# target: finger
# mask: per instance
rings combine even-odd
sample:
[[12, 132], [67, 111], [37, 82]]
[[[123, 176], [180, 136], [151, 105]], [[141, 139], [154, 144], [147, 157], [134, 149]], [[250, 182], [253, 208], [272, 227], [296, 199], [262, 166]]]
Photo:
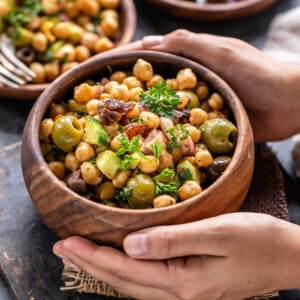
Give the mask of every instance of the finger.
[[[122, 252], [113, 248], [103, 246], [99, 246], [89, 241], [79, 237], [73, 237], [60, 241], [55, 244], [52, 251], [58, 256], [62, 258], [64, 262], [74, 268], [76, 266], [95, 276], [112, 285], [118, 287], [118, 282], [131, 283], [133, 287], [136, 286], [141, 286], [156, 290], [157, 289], [156, 293], [168, 294], [167, 290], [171, 287], [175, 287], [175, 283], [169, 273], [168, 267], [164, 262], [154, 261], [142, 261], [133, 259], [129, 257]], [[119, 288], [119, 292], [124, 292]], [[116, 281], [112, 280], [116, 277]], [[163, 289], [160, 287], [166, 287]]]
[[195, 255], [226, 256], [227, 254], [227, 242], [230, 242], [230, 231], [225, 228], [230, 226], [230, 220], [227, 220], [225, 225], [224, 218], [215, 217], [213, 218], [181, 225], [161, 226], [151, 228], [136, 232], [127, 236], [124, 240], [123, 245], [125, 252], [130, 256], [135, 258], [150, 259], [165, 259], [177, 257], [181, 257]]
[[137, 41], [124, 45], [120, 46], [112, 49], [111, 51], [117, 51], [115, 52], [121, 51], [125, 51], [140, 50], [144, 49], [142, 41]]
[[169, 52], [172, 53], [187, 57], [199, 62], [213, 70], [219, 74], [227, 73], [234, 74], [234, 70], [238, 70], [241, 62], [252, 60], [249, 56], [250, 49], [252, 56], [254, 51], [256, 56], [260, 57], [263, 55], [259, 50], [248, 44], [240, 40], [233, 38], [225, 37], [209, 34], [197, 34], [183, 29], [179, 29], [164, 36], [147, 36], [143, 38], [143, 47], [146, 49]]

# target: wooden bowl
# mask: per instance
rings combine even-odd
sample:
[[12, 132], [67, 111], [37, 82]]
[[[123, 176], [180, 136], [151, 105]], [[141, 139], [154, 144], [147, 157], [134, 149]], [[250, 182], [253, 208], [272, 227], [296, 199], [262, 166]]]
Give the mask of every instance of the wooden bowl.
[[[123, 238], [130, 232], [150, 226], [156, 225], [184, 223], [235, 211], [239, 209], [247, 193], [251, 180], [254, 162], [254, 145], [252, 132], [247, 115], [239, 99], [229, 86], [214, 73], [195, 62], [181, 57], [170, 54], [150, 51], [142, 51], [122, 52], [117, 53], [104, 53], [95, 57], [63, 75], [46, 89], [35, 103], [26, 123], [22, 139], [22, 167], [24, 179], [28, 190], [36, 209], [44, 221], [59, 237], [63, 238], [74, 235], [78, 235], [100, 243], [121, 246]], [[136, 61], [138, 57], [151, 62], [155, 71], [164, 76], [173, 76], [182, 68], [190, 67], [200, 79], [201, 78], [222, 95], [233, 113], [238, 130], [237, 144], [231, 161], [224, 173], [211, 185], [200, 194], [187, 200], [165, 208], [141, 209], [128, 209], [111, 207], [97, 203], [80, 196], [72, 191], [53, 175], [44, 159], [40, 149], [39, 134], [39, 125], [49, 106], [53, 101], [67, 97], [76, 85], [96, 75], [98, 79], [108, 72], [108, 65], [113, 69], [130, 69]]]
[[199, 5], [195, 1], [181, 0], [146, 0], [146, 1], [169, 14], [178, 17], [185, 18], [190, 20], [205, 21], [217, 21], [233, 19], [238, 19], [256, 13], [265, 9], [277, 1], [275, 0], [241, 0], [236, 2], [226, 3], [214, 3]]
[[[132, 41], [136, 30], [136, 23], [137, 19], [136, 10], [133, 0], [121, 0], [120, 15], [120, 33], [115, 43], [116, 47], [124, 45]], [[11, 98], [19, 100], [35, 100], [49, 85], [49, 83], [43, 84], [30, 84], [31, 83], [18, 87], [20, 88], [15, 89], [11, 88], [0, 85], [0, 98]]]

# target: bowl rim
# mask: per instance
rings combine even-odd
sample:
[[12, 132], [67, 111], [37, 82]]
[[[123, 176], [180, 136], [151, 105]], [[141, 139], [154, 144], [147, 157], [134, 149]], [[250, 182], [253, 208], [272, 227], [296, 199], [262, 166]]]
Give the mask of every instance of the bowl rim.
[[[251, 126], [245, 110], [239, 98], [228, 84], [216, 74], [204, 66], [199, 63], [180, 56], [164, 52], [145, 50], [137, 50], [131, 51], [122, 50], [118, 51], [109, 51], [80, 64], [80, 65], [63, 74], [46, 88], [34, 104], [31, 110], [25, 126], [29, 130], [26, 134], [26, 138], [30, 138], [31, 145], [35, 151], [35, 155], [37, 160], [40, 165], [39, 168], [44, 170], [47, 177], [52, 179], [59, 188], [72, 195], [79, 201], [91, 208], [98, 210], [100, 209], [107, 212], [117, 212], [121, 215], [133, 216], [137, 215], [146, 217], [151, 216], [169, 211], [176, 210], [178, 206], [188, 206], [194, 202], [201, 202], [207, 195], [211, 195], [213, 190], [222, 185], [224, 181], [228, 180], [228, 177], [232, 171], [238, 168], [239, 164], [238, 158], [245, 154], [243, 148], [244, 143], [247, 137], [244, 133], [249, 130], [253, 140], [253, 136]], [[135, 60], [138, 58], [148, 59], [149, 61], [157, 59], [173, 63], [185, 65], [193, 69], [199, 78], [199, 71], [209, 75], [210, 81], [208, 82], [213, 88], [215, 84], [220, 84], [223, 88], [218, 90], [223, 96], [227, 92], [225, 100], [232, 111], [239, 134], [238, 134], [236, 146], [231, 161], [223, 174], [215, 182], [205, 189], [199, 194], [185, 201], [180, 202], [168, 207], [147, 209], [130, 209], [107, 206], [88, 199], [76, 193], [65, 185], [52, 173], [45, 160], [41, 152], [39, 138], [39, 125], [45, 114], [48, 107], [55, 99], [51, 99], [56, 96], [60, 89], [63, 89], [63, 83], [71, 83], [74, 88], [74, 76], [80, 70], [85, 70], [89, 68], [96, 68], [98, 64], [102, 64], [120, 58], [120, 57]], [[85, 74], [81, 81], [93, 75]], [[24, 156], [22, 153], [22, 161], [26, 156], [26, 152]], [[251, 155], [251, 148], [247, 150]], [[22, 146], [21, 152], [25, 151]], [[22, 139], [24, 139], [25, 130]]]
[[[137, 13], [135, 5], [133, 0], [121, 0], [121, 7], [123, 12], [126, 17], [124, 20], [124, 29], [122, 34], [116, 42], [114, 49], [127, 44], [133, 40], [136, 31], [137, 21]], [[4, 86], [0, 86], [0, 98], [13, 98], [16, 100], [24, 101], [28, 101], [35, 100], [51, 83], [36, 84], [34, 83], [30, 83], [20, 86], [16, 89]], [[90, 57], [92, 58], [95, 57], [96, 54]]]
[[146, 0], [148, 2], [169, 11], [167, 12], [171, 14], [180, 17], [195, 19], [201, 21], [210, 21], [230, 19], [237, 19], [249, 15], [256, 13], [268, 7], [279, 0], [246, 0], [234, 2], [226, 3], [206, 3], [201, 5], [191, 1], [167, 0]]

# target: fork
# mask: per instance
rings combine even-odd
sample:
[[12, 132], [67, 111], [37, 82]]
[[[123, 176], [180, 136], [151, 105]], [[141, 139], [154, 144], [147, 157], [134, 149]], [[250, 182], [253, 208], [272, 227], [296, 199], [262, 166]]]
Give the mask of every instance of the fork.
[[17, 88], [21, 85], [23, 85], [31, 81], [35, 77], [35, 73], [31, 70], [21, 61], [16, 57], [15, 52], [15, 48], [8, 37], [4, 34], [0, 34], [0, 83], [8, 87]]

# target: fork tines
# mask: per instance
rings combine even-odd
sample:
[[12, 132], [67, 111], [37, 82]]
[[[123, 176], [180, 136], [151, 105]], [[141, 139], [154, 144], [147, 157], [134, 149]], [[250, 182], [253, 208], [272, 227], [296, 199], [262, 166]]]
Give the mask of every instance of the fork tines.
[[7, 86], [12, 88], [16, 88], [19, 86], [31, 81], [35, 77], [35, 73], [31, 70], [21, 61], [16, 57], [15, 53], [15, 49], [9, 38], [5, 34], [1, 34], [0, 39], [0, 83]]

